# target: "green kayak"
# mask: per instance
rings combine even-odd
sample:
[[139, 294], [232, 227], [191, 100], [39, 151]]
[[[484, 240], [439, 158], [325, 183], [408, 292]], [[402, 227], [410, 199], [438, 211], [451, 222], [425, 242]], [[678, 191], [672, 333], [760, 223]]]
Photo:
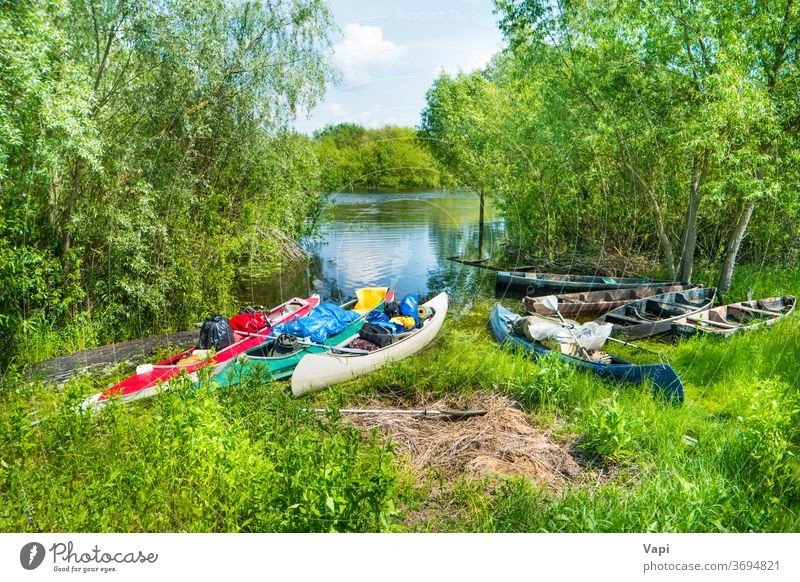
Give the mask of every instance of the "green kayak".
[[[219, 389], [237, 384], [248, 378], [255, 377], [263, 379], [276, 380], [290, 377], [298, 364], [307, 354], [322, 353], [328, 351], [332, 348], [345, 345], [357, 336], [365, 322], [367, 313], [363, 313], [358, 319], [348, 324], [340, 333], [330, 336], [323, 344], [311, 345], [298, 342], [288, 352], [284, 352], [285, 348], [279, 344], [277, 338], [270, 338], [260, 345], [245, 352], [236, 359], [231, 361], [214, 376], [213, 382]], [[340, 306], [345, 310], [357, 308], [355, 300]], [[377, 304], [372, 309], [383, 308], [384, 300]], [[393, 292], [390, 291], [386, 296], [387, 300], [392, 300]]]

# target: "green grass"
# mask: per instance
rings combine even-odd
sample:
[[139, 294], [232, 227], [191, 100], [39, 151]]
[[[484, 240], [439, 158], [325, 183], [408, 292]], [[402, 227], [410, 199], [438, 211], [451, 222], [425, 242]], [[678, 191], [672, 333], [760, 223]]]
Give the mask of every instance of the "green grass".
[[[74, 403], [128, 373], [122, 370], [73, 380], [62, 389], [5, 375], [0, 410], [0, 531], [553, 531], [576, 532], [677, 531], [800, 531], [800, 316], [768, 329], [729, 338], [692, 338], [673, 345], [651, 340], [645, 344], [662, 352], [686, 383], [686, 404], [676, 408], [653, 398], [647, 386], [616, 385], [550, 357], [535, 363], [496, 345], [486, 325], [492, 302], [484, 300], [463, 317], [449, 318], [434, 345], [416, 356], [298, 402], [288, 395], [287, 383], [252, 384], [220, 393], [185, 386], [145, 403], [109, 407], [96, 417], [74, 411]], [[347, 428], [334, 416], [319, 418], [302, 411], [303, 407], [355, 405], [386, 394], [387, 385], [410, 399], [498, 392], [516, 400], [537, 424], [554, 431], [555, 438], [570, 442], [583, 463], [584, 477], [557, 491], [521, 478], [474, 479], [465, 474], [453, 480], [432, 472], [422, 484], [409, 475], [383, 438]], [[756, 281], [745, 268], [730, 299], [752, 286], [757, 296], [800, 291], [800, 273], [763, 274]], [[614, 353], [644, 363], [659, 358], [615, 345]], [[48, 420], [31, 428], [30, 413], [34, 410]]]

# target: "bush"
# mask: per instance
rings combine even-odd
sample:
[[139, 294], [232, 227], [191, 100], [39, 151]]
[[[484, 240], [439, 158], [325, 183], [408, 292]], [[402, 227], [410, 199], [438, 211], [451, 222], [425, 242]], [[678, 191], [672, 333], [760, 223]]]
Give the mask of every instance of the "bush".
[[770, 380], [759, 383], [753, 397], [749, 413], [739, 418], [740, 427], [737, 433], [736, 449], [743, 470], [750, 474], [753, 492], [776, 500], [786, 497], [797, 499], [800, 495], [800, 462], [797, 457], [800, 452], [800, 393], [781, 381]]
[[627, 418], [615, 395], [614, 399], [606, 399], [591, 408], [584, 430], [585, 442], [581, 445], [585, 448], [593, 450], [608, 461], [619, 462], [632, 454], [631, 446], [634, 441], [636, 431], [642, 424], [641, 420]]
[[553, 353], [537, 359], [538, 370], [534, 369], [525, 379], [511, 389], [512, 396], [522, 404], [531, 409], [540, 409], [550, 405], [563, 404], [575, 375], [575, 366], [561, 359], [557, 354]]
[[57, 404], [57, 412], [32, 429], [24, 405], [7, 407], [0, 415], [0, 530], [5, 531], [376, 531], [387, 529], [393, 512], [397, 476], [389, 444], [376, 434], [364, 438], [356, 429], [342, 426], [336, 417], [319, 418], [305, 411], [281, 392], [259, 386], [254, 391], [263, 398], [255, 408], [261, 412], [256, 417], [236, 414], [252, 401], [252, 395], [232, 390], [219, 396], [206, 387], [194, 388], [185, 377], [145, 405], [110, 405], [96, 414], [76, 408], [88, 386], [77, 383], [68, 389], [69, 396]]

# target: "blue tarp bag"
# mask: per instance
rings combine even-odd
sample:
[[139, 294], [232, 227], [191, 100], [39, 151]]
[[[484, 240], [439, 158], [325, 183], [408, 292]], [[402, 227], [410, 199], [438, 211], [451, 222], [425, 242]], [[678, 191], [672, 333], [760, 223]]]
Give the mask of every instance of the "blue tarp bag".
[[307, 316], [285, 324], [275, 325], [270, 335], [276, 336], [284, 333], [303, 338], [308, 338], [315, 343], [323, 343], [330, 337], [343, 331], [348, 324], [358, 319], [360, 315], [356, 312], [351, 310], [344, 310], [336, 304], [325, 303], [314, 308]]
[[371, 323], [387, 323], [390, 319], [388, 315], [381, 311], [371, 311], [367, 316], [367, 321]]
[[417, 326], [419, 325], [419, 316], [418, 312], [419, 302], [417, 294], [407, 294], [401, 301], [399, 304], [399, 310], [401, 315], [411, 317], [414, 319]]
[[296, 318], [288, 322], [274, 326], [269, 334], [276, 337], [282, 333], [297, 337], [304, 337], [302, 334], [304, 333], [303, 328], [300, 324], [300, 318], [296, 316]]

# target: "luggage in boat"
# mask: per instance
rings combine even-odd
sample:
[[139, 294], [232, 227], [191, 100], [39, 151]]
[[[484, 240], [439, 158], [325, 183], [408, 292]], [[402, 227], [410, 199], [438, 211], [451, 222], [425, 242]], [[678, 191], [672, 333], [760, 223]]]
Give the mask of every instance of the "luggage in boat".
[[408, 294], [403, 298], [399, 304], [399, 308], [400, 316], [409, 317], [414, 320], [414, 325], [419, 324], [419, 302], [417, 294]]
[[407, 332], [393, 336], [390, 344], [367, 354], [337, 353], [333, 352], [312, 354], [305, 357], [298, 365], [292, 377], [292, 391], [295, 396], [301, 396], [309, 392], [320, 389], [367, 374], [378, 369], [386, 363], [403, 359], [416, 353], [430, 343], [437, 334], [446, 316], [448, 307], [448, 297], [446, 293], [441, 293], [422, 305], [432, 311], [433, 315], [418, 327]]
[[365, 340], [380, 347], [384, 347], [392, 343], [392, 332], [382, 326], [367, 322], [362, 327], [358, 334], [360, 338]]
[[[287, 334], [262, 339], [258, 339], [258, 343], [243, 353], [244, 357], [231, 360], [215, 374], [213, 381], [216, 387], [223, 388], [238, 384], [247, 378], [255, 377], [262, 381], [279, 379], [291, 376], [299, 362], [309, 355], [339, 350], [358, 337], [358, 333], [369, 315], [356, 315], [356, 319], [350, 322], [339, 333], [329, 334], [325, 341], [319, 344]], [[382, 312], [384, 299], [391, 301], [395, 293], [389, 289], [374, 308], [372, 312]], [[336, 308], [348, 313], [355, 313], [354, 307], [358, 300], [352, 300]], [[373, 349], [378, 349], [372, 343], [364, 342]], [[308, 317], [314, 317], [313, 311]], [[363, 297], [371, 294], [362, 294]]]
[[[670, 365], [664, 364], [637, 365], [623, 359], [603, 353], [601, 361], [590, 360], [557, 350], [558, 357], [575, 365], [587, 368], [600, 377], [611, 378], [618, 381], [631, 383], [652, 382], [654, 393], [673, 403], [682, 403], [684, 398], [684, 385]], [[490, 321], [492, 331], [497, 341], [523, 351], [534, 358], [552, 353], [550, 349], [541, 342], [529, 340], [513, 331], [515, 322], [521, 317], [497, 303], [491, 312]]]
[[313, 309], [309, 314], [304, 317], [285, 324], [276, 325], [272, 330], [271, 335], [276, 336], [284, 333], [297, 337], [310, 339], [312, 342], [320, 344], [325, 342], [328, 337], [340, 333], [350, 323], [358, 319], [361, 315], [353, 309], [346, 310], [336, 304], [324, 303]]
[[230, 319], [230, 325], [233, 330], [248, 333], [256, 333], [268, 325], [268, 321], [266, 315], [260, 312], [244, 312], [244, 310]]
[[377, 287], [373, 288], [360, 288], [355, 290], [357, 302], [353, 308], [354, 311], [361, 315], [367, 314], [371, 311], [384, 300], [389, 290], [388, 287]]

